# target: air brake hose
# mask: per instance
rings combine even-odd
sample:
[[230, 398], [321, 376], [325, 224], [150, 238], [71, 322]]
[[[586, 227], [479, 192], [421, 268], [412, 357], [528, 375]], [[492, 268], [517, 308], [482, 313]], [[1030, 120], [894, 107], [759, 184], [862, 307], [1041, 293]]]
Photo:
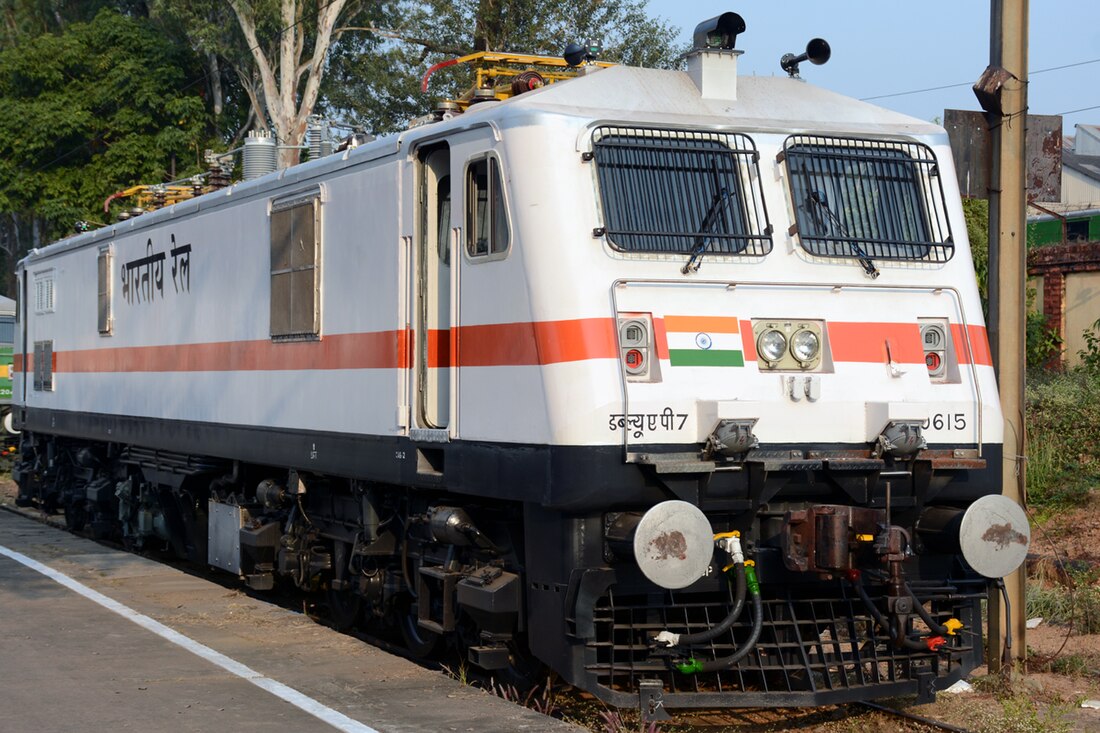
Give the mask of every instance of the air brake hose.
[[860, 580], [851, 580], [868, 611], [878, 625], [887, 630], [890, 640], [906, 649], [921, 651], [928, 651], [928, 645], [912, 640], [897, 631], [885, 618], [870, 598]]
[[656, 644], [667, 648], [702, 644], [711, 641], [729, 630], [740, 615], [744, 607], [747, 586], [745, 566], [746, 562], [740, 542], [740, 532], [735, 531], [715, 535], [715, 541], [718, 546], [729, 553], [733, 562], [723, 570], [728, 571], [731, 567], [736, 569], [736, 592], [733, 606], [729, 614], [715, 626], [693, 634], [676, 634], [667, 630], [660, 632], [651, 640]]
[[924, 608], [923, 604], [907, 583], [903, 583], [903, 588], [908, 595], [913, 599], [914, 604], [914, 608], [933, 634], [942, 636], [955, 634], [955, 632], [938, 623], [932, 618], [930, 613]]
[[753, 565], [743, 566], [748, 591], [752, 598], [753, 610], [753, 623], [749, 637], [732, 655], [703, 662], [694, 658], [676, 665], [677, 669], [682, 673], [687, 674], [716, 672], [729, 669], [752, 651], [760, 637], [763, 625], [763, 606], [758, 583]]
[[1003, 578], [997, 578], [994, 583], [999, 589], [1003, 599], [1005, 615], [1004, 651], [1002, 660], [1004, 664], [1010, 666], [1012, 659], [1012, 634], [1011, 636], [1012, 624], [1011, 609], [1009, 595]]
[[734, 603], [730, 613], [716, 625], [710, 628], [694, 634], [680, 634], [678, 640], [678, 645], [685, 646], [699, 645], [711, 641], [729, 630], [741, 614], [744, 607], [747, 593], [746, 568], [742, 562], [734, 565], [736, 580], [736, 587]]

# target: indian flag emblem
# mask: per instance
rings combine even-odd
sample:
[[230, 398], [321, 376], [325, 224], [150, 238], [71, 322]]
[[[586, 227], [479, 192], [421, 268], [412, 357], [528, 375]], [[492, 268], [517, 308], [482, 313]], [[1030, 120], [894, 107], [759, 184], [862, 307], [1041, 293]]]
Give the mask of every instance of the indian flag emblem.
[[671, 366], [705, 366], [744, 367], [744, 359], [738, 319], [734, 317], [716, 316], [677, 316], [667, 315], [664, 320]]

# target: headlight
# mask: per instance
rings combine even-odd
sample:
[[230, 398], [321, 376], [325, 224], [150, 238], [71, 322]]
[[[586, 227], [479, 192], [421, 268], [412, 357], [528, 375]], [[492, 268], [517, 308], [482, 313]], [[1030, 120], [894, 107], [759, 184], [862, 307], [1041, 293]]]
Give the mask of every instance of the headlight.
[[820, 341], [818, 336], [813, 332], [806, 329], [797, 331], [792, 337], [790, 348], [791, 354], [800, 362], [811, 362], [818, 356], [820, 349]]
[[757, 347], [760, 354], [766, 361], [773, 362], [779, 361], [782, 357], [787, 347], [787, 341], [785, 336], [779, 330], [773, 329], [762, 332], [758, 339]]

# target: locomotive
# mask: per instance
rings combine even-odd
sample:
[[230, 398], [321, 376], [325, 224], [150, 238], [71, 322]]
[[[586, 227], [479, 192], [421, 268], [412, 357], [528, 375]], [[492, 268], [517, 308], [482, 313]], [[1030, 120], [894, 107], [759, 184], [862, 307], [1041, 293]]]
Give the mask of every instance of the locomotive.
[[983, 662], [980, 600], [1023, 560], [1030, 535], [1020, 507], [1000, 496], [1003, 420], [950, 150], [943, 128], [815, 87], [798, 77], [799, 62], [823, 63], [829, 46], [819, 39], [782, 60], [787, 77], [737, 77], [739, 16], [728, 12], [698, 26], [685, 72], [593, 63], [591, 48], [573, 47], [566, 60], [478, 53], [477, 89], [401, 132], [165, 206], [34, 251], [20, 262], [13, 415], [23, 434], [15, 474], [22, 502], [62, 510], [71, 528], [140, 548], [155, 546], [236, 575], [253, 590], [291, 584], [325, 600], [337, 625], [375, 624], [393, 631], [416, 656], [449, 647], [500, 679], [524, 679], [543, 665], [607, 702], [657, 715], [665, 708], [815, 705], [894, 695], [932, 696]]

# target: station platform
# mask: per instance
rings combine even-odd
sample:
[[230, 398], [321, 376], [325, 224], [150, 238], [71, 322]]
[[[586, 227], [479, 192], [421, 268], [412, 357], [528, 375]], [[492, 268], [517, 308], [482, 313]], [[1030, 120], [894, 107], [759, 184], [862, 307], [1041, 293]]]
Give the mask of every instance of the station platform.
[[111, 549], [11, 511], [0, 511], [0, 728], [7, 733], [47, 733], [77, 730], [146, 731], [348, 731], [354, 733], [424, 731], [522, 731], [534, 733], [583, 730], [522, 707], [318, 624], [303, 615], [137, 555]]

